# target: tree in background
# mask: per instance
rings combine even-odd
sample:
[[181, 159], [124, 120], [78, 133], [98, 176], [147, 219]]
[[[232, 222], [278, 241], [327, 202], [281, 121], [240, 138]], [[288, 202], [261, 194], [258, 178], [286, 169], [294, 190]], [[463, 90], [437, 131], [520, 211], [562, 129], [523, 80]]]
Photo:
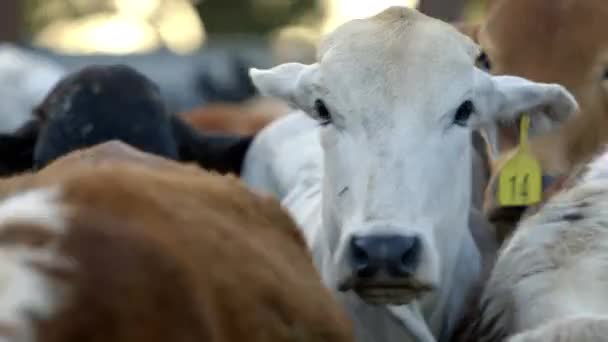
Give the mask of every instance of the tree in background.
[[22, 39], [21, 33], [22, 23], [22, 2], [19, 0], [0, 0], [0, 42], [5, 41], [16, 42]]
[[469, 21], [479, 21], [487, 11], [490, 5], [493, 0], [419, 0], [418, 9], [422, 12], [428, 15], [448, 22]]
[[274, 31], [279, 28], [293, 23], [304, 17], [314, 16], [319, 18], [323, 16], [318, 0], [201, 0], [196, 2], [196, 7], [204, 23], [208, 35], [221, 34], [244, 33], [259, 35], [265, 35]]
[[[322, 22], [325, 12], [324, 0], [186, 0], [193, 3], [204, 24], [206, 32], [210, 36], [239, 33], [264, 36], [280, 28], [294, 24], [302, 24], [315, 27]], [[0, 0], [0, 40], [16, 40], [20, 35], [24, 38], [32, 37], [53, 22], [78, 18], [97, 13], [112, 12], [115, 0]], [[479, 18], [485, 10], [485, 4], [491, 0], [419, 0], [418, 9], [428, 15], [448, 21], [466, 20]], [[172, 0], [160, 0], [161, 4]], [[351, 0], [355, 1], [375, 1], [373, 0]]]
[[[24, 31], [30, 37], [41, 31], [45, 27], [54, 21], [67, 19], [78, 18], [91, 14], [105, 12], [112, 10], [112, 6], [111, 1], [105, 0], [84, 1], [74, 0], [8, 0], [8, 2], [14, 1], [23, 3], [24, 11]], [[6, 0], [0, 0], [2, 3]]]
[[[186, 0], [193, 3], [204, 24], [206, 33], [210, 35], [222, 34], [243, 33], [250, 35], [265, 35], [287, 25], [300, 23], [301, 21], [314, 22], [323, 17], [323, 10], [319, 0]], [[60, 20], [71, 20], [98, 13], [105, 13], [112, 12], [115, 6], [115, 0], [0, 0], [0, 6], [5, 6], [9, 3], [23, 3], [25, 15], [25, 30], [28, 36], [34, 36], [53, 21]], [[162, 4], [170, 2], [172, 0], [160, 0]], [[8, 13], [1, 10], [0, 13]]]
[[446, 21], [451, 22], [460, 21], [463, 17], [467, 0], [419, 0], [418, 9], [427, 15]]

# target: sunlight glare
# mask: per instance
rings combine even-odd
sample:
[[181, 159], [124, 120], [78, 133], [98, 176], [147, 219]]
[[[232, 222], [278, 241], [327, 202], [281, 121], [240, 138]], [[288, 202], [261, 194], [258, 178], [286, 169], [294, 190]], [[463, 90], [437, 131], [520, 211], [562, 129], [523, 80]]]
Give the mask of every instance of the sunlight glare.
[[56, 20], [43, 29], [34, 39], [35, 44], [61, 53], [76, 54], [102, 53], [113, 54], [146, 53], [164, 46], [176, 53], [182, 54], [194, 51], [201, 47], [206, 37], [203, 25], [190, 0], [111, 0], [116, 11], [88, 15], [77, 19]]
[[123, 54], [151, 50], [157, 45], [155, 32], [152, 27], [144, 22], [135, 20], [124, 16], [108, 14], [98, 14], [86, 17], [82, 19], [57, 21], [45, 28], [35, 39], [35, 44], [50, 47], [55, 50], [67, 53], [104, 53]]
[[161, 16], [158, 20], [158, 31], [165, 45], [174, 52], [180, 54], [186, 54], [192, 52], [200, 47], [202, 43], [206, 38], [204, 25], [197, 13], [192, 8], [188, 2], [180, 1], [181, 2], [174, 1], [166, 4], [162, 10], [167, 13], [172, 13], [172, 15]]
[[416, 7], [418, 0], [326, 0], [326, 3], [328, 14], [322, 30], [325, 33], [332, 31], [338, 26], [350, 20], [370, 16], [380, 12], [390, 6], [399, 6]]

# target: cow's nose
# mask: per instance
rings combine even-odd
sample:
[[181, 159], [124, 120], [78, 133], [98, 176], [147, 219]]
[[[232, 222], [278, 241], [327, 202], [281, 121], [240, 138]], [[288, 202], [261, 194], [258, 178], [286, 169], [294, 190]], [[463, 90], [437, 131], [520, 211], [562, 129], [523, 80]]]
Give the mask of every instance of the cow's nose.
[[351, 262], [355, 269], [356, 276], [360, 278], [370, 278], [382, 270], [394, 277], [404, 277], [411, 276], [417, 266], [421, 248], [421, 243], [419, 238], [415, 236], [387, 235], [372, 235], [374, 236], [356, 237], [352, 238], [351, 243]]

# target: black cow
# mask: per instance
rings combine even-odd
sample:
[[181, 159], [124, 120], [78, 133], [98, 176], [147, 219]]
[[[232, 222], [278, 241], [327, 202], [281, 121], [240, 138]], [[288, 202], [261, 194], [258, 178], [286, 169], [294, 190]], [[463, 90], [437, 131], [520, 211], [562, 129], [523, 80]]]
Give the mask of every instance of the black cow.
[[111, 140], [120, 140], [141, 150], [175, 160], [197, 162], [201, 167], [223, 173], [239, 173], [244, 156], [253, 137], [221, 134], [201, 134], [175, 116], [168, 113], [157, 85], [140, 73], [125, 65], [92, 65], [70, 75], [57, 84], [35, 110], [35, 119], [13, 134], [0, 135], [0, 174], [7, 175], [29, 170], [38, 170], [58, 158], [77, 149], [88, 147]]

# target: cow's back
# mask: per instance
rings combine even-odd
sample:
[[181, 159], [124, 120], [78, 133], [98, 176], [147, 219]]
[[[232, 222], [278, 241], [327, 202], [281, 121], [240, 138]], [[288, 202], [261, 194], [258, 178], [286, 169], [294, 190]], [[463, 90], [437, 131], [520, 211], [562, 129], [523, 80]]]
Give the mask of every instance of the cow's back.
[[[33, 268], [45, 279], [48, 295], [57, 302], [47, 320], [33, 321], [38, 341], [297, 341], [351, 341], [349, 323], [320, 281], [302, 238], [289, 217], [276, 202], [255, 197], [234, 179], [226, 179], [189, 169], [172, 172], [158, 172], [142, 167], [110, 166], [68, 171], [55, 179], [33, 180], [36, 191], [57, 190], [56, 201], [67, 209], [64, 232], [45, 235], [45, 240], [58, 247], [51, 261]], [[55, 266], [52, 260], [73, 260], [73, 268], [63, 269]], [[17, 235], [27, 242], [31, 240], [27, 230]], [[40, 245], [30, 245], [27, 252], [36, 253]]]

